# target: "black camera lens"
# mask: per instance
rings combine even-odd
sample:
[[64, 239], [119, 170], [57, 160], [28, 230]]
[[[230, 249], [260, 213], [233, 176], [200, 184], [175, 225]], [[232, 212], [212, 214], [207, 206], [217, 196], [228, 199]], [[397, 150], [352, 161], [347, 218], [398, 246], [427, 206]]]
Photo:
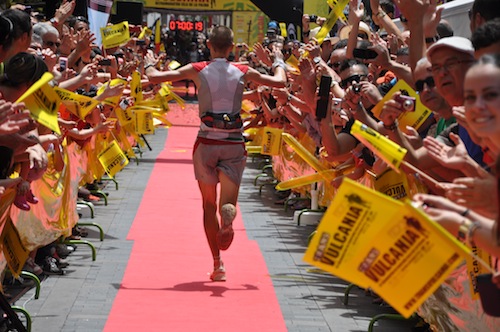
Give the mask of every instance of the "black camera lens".
[[313, 14], [309, 16], [310, 19], [310, 23], [311, 22], [315, 23], [317, 21], [318, 17], [318, 16]]
[[354, 92], [357, 94], [360, 92], [361, 88], [359, 84], [355, 84], [354, 86], [353, 84], [353, 88], [352, 86]]

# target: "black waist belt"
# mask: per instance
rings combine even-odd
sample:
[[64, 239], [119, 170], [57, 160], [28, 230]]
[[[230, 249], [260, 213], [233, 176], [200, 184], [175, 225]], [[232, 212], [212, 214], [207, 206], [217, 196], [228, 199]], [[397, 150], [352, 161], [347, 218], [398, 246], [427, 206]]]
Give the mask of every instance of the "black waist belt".
[[226, 129], [238, 129], [242, 127], [242, 120], [240, 114], [236, 114], [216, 113], [207, 112], [201, 117], [201, 121], [207, 126], [211, 128]]

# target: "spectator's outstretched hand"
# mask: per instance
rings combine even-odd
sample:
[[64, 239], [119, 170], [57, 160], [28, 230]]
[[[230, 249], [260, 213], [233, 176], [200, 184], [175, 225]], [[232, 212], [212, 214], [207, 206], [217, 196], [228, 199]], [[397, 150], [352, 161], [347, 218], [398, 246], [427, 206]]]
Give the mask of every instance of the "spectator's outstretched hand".
[[23, 111], [24, 107], [24, 103], [13, 104], [4, 100], [0, 99], [0, 135], [6, 135], [13, 134], [19, 132], [23, 128], [30, 124], [30, 112], [27, 110]]
[[302, 90], [303, 94], [302, 97], [305, 102], [309, 105], [316, 105], [316, 90], [317, 86], [316, 81], [316, 74], [314, 66], [308, 58], [302, 58], [299, 63], [299, 68], [301, 73], [302, 83]]
[[462, 169], [467, 162], [469, 156], [465, 146], [459, 136], [453, 133], [450, 133], [450, 138], [456, 145], [453, 147], [448, 146], [434, 138], [429, 136], [426, 137], [423, 142], [424, 146], [427, 150], [429, 155], [439, 163], [445, 167], [458, 170]]
[[57, 56], [51, 49], [47, 48], [41, 51], [42, 54], [41, 55], [44, 60], [44, 61], [49, 69], [50, 70], [54, 70], [52, 69], [56, 66], [57, 60]]
[[56, 11], [54, 15], [54, 17], [58, 23], [59, 24], [64, 24], [68, 18], [72, 15], [76, 6], [76, 1], [74, 0], [63, 0], [60, 6]]
[[253, 48], [255, 53], [260, 61], [266, 65], [267, 66], [271, 67], [273, 62], [271, 59], [270, 55], [269, 50], [259, 43], [255, 43]]

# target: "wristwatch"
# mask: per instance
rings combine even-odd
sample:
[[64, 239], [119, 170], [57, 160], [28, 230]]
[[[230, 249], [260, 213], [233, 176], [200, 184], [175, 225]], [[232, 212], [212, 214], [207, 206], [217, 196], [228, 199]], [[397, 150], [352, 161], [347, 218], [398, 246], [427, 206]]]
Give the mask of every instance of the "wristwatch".
[[52, 25], [57, 28], [59, 24], [54, 17], [49, 20]]

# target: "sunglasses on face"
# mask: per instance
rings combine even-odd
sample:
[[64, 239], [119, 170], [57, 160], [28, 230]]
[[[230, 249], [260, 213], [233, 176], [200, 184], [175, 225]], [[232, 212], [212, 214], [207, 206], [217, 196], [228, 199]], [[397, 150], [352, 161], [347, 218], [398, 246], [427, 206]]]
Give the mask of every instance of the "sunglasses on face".
[[340, 82], [340, 84], [339, 84], [341, 88], [345, 89], [353, 83], [351, 82], [357, 81], [355, 82], [360, 82], [362, 78], [366, 77], [368, 75], [361, 74], [363, 75], [357, 74], [350, 76]]
[[45, 44], [49, 47], [54, 47], [52, 46], [60, 47], [61, 43], [59, 42], [48, 41], [44, 41], [44, 45]]
[[431, 76], [430, 76], [423, 80], [419, 80], [415, 82], [416, 90], [417, 92], [421, 93], [424, 89], [424, 84], [425, 84], [430, 88], [436, 87], [435, 86], [435, 82], [433, 77]]
[[341, 62], [333, 62], [335, 63], [331, 63], [329, 64], [330, 68], [331, 68], [335, 70], [339, 69], [341, 64]]
[[287, 54], [291, 54], [292, 52], [292, 50], [290, 49], [282, 49], [282, 52], [285, 56]]

